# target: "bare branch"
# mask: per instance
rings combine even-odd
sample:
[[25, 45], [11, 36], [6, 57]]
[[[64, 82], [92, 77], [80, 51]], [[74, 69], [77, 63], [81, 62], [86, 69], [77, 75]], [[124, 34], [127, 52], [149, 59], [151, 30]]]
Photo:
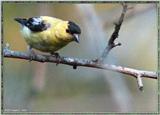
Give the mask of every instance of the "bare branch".
[[[121, 73], [128, 75], [130, 75], [130, 77], [133, 77], [137, 79], [138, 86], [141, 91], [143, 90], [143, 88], [142, 77], [154, 79], [158, 79], [158, 75], [156, 72], [148, 71], [144, 71], [130, 68], [114, 65], [105, 64], [101, 63], [107, 56], [111, 49], [117, 46], [119, 46], [122, 44], [120, 43], [115, 43], [116, 38], [118, 38], [119, 31], [121, 27], [123, 20], [127, 10], [128, 9], [126, 3], [122, 4], [123, 8], [121, 15], [117, 23], [115, 23], [115, 29], [110, 38], [107, 45], [102, 54], [101, 57], [96, 60], [92, 60], [73, 58], [69, 57], [55, 56], [41, 54], [35, 54], [32, 58], [33, 61], [43, 62], [50, 62], [58, 64], [64, 64], [68, 65], [73, 66], [73, 69], [77, 69], [78, 66], [80, 66], [94, 68], [109, 70]], [[3, 50], [3, 56], [9, 58], [14, 58], [28, 60], [30, 61], [31, 58], [29, 54], [27, 53], [20, 52], [16, 51], [13, 51], [9, 49], [9, 44], [6, 44], [6, 46]]]
[[[130, 75], [132, 77], [138, 78], [136, 77], [139, 75], [141, 75], [141, 77], [156, 79], [157, 79], [157, 75], [158, 76], [156, 72], [146, 71], [138, 70], [130, 68], [114, 65], [105, 64], [101, 64], [93, 61], [92, 60], [82, 59], [68, 57], [64, 57], [60, 56], [57, 58], [56, 56], [46, 55], [35, 54], [34, 58], [33, 56], [32, 59], [34, 61], [41, 62], [45, 63], [43, 62], [50, 62], [55, 63], [64, 64], [68, 65], [73, 66], [74, 70], [75, 69], [79, 66], [94, 68], [109, 70], [125, 74]], [[3, 56], [9, 58], [15, 58], [19, 59], [30, 60], [30, 55], [26, 53], [15, 51], [9, 50], [8, 48], [4, 48], [3, 51]]]
[[122, 44], [120, 43], [115, 43], [116, 38], [118, 38], [119, 32], [120, 29], [123, 22], [123, 20], [127, 10], [127, 5], [124, 3], [122, 4], [123, 8], [121, 15], [118, 21], [118, 22], [115, 23], [115, 27], [114, 31], [111, 36], [106, 47], [103, 52], [101, 56], [97, 61], [100, 63], [103, 62], [103, 61], [107, 56], [112, 48], [117, 47], [115, 46], [119, 46]]

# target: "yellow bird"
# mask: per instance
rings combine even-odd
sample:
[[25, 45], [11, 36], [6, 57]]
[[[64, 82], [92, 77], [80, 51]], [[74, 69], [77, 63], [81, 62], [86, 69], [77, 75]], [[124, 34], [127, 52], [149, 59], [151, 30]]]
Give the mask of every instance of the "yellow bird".
[[29, 51], [31, 52], [32, 48], [39, 50], [43, 52], [49, 52], [47, 53], [55, 54], [55, 52], [65, 46], [69, 43], [73, 41], [79, 43], [79, 35], [81, 34], [81, 30], [79, 26], [73, 22], [71, 21], [65, 21], [57, 18], [46, 16], [40, 16], [38, 17], [34, 17], [26, 19], [24, 18], [15, 18], [16, 21], [22, 25], [21, 31], [22, 35], [25, 39], [29, 47]]

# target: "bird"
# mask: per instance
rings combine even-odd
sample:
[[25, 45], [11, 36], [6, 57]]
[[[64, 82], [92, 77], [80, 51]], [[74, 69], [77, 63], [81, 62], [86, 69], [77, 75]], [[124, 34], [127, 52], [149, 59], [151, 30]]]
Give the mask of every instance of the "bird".
[[79, 37], [81, 33], [81, 29], [80, 28], [75, 22], [71, 21], [67, 21], [57, 18], [49, 16], [34, 16], [36, 17], [24, 18], [14, 18], [14, 20], [18, 22], [21, 26], [21, 30], [20, 31], [25, 40], [28, 45], [28, 50], [30, 55], [33, 56], [32, 54], [34, 54], [32, 50], [32, 48], [38, 50], [42, 52], [59, 55], [56, 51], [62, 48], [71, 42], [74, 41], [78, 43], [79, 43], [80, 39]]

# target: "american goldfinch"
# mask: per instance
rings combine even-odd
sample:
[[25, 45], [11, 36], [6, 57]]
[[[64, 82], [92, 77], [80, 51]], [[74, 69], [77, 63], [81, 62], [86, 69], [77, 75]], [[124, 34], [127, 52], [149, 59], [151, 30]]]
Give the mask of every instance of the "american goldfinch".
[[27, 18], [15, 18], [16, 21], [22, 25], [21, 32], [21, 33], [28, 45], [30, 50], [33, 48], [39, 50], [43, 52], [47, 52], [53, 54], [58, 50], [65, 46], [69, 43], [73, 41], [79, 43], [79, 35], [81, 34], [81, 30], [79, 26], [73, 22], [71, 21], [65, 21], [57, 18], [46, 16], [41, 16], [37, 17], [34, 17], [26, 19]]

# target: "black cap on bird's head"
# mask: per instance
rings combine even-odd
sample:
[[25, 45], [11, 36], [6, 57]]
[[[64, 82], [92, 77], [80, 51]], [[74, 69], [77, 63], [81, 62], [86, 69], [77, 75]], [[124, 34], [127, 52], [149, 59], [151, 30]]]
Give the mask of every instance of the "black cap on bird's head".
[[67, 28], [66, 32], [72, 34], [73, 36], [74, 42], [75, 40], [78, 44], [79, 42], [79, 35], [81, 34], [81, 30], [79, 26], [73, 22], [71, 21], [69, 21], [68, 24], [68, 30]]

